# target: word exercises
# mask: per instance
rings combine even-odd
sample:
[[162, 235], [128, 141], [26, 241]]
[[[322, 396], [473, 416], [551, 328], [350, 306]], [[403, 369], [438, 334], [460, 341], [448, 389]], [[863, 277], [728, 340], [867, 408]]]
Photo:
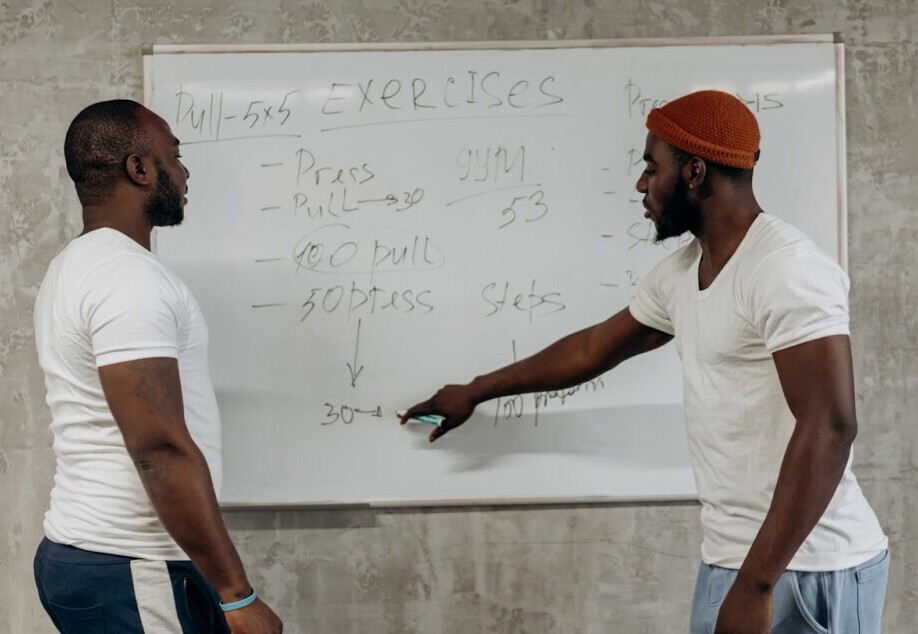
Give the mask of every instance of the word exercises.
[[835, 55], [831, 44], [780, 44], [579, 47], [556, 43], [543, 47], [509, 43], [506, 49], [421, 46], [287, 49], [154, 48], [146, 60], [148, 104], [172, 126], [190, 174], [184, 224], [156, 230], [155, 254], [186, 281], [208, 319], [211, 368], [225, 434], [223, 504], [375, 504], [684, 498], [694, 495], [682, 418], [681, 366], [672, 344], [563, 389], [505, 396], [480, 404], [469, 422], [432, 445], [427, 440], [431, 425], [400, 425], [396, 414], [449, 383], [460, 383], [535, 353], [568, 334], [599, 322], [627, 307], [654, 265], [692, 242], [691, 233], [660, 242], [634, 185], [645, 168], [646, 117], [652, 109], [702, 86], [734, 93], [758, 116], [764, 141], [755, 179], [766, 210], [799, 225], [835, 256], [839, 245]]

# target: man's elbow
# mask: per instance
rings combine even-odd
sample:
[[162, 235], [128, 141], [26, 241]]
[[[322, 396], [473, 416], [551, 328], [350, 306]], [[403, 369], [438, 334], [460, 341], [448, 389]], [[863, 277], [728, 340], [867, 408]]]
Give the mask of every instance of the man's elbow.
[[141, 475], [152, 475], [165, 465], [174, 461], [194, 457], [194, 451], [184, 443], [164, 439], [158, 442], [132, 446], [128, 446], [128, 452], [136, 468]]
[[841, 413], [837, 412], [830, 415], [826, 425], [828, 433], [835, 442], [846, 450], [850, 448], [856, 438], [858, 431], [858, 426], [856, 416], [852, 413]]

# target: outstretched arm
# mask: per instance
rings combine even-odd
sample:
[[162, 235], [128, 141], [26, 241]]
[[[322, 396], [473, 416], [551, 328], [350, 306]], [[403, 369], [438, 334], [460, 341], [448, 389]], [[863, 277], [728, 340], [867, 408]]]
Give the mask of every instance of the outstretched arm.
[[444, 422], [429, 435], [432, 441], [465, 422], [479, 403], [502, 396], [539, 391], [561, 389], [575, 385], [596, 377], [627, 359], [665, 344], [672, 339], [670, 335], [644, 325], [637, 321], [626, 307], [605, 321], [562, 338], [536, 354], [492, 372], [478, 377], [466, 385], [447, 385], [429, 399], [410, 407], [401, 418], [403, 423], [414, 416], [429, 414], [445, 416]]
[[824, 513], [836, 490], [843, 474], [857, 430], [850, 342], [846, 334], [822, 338], [773, 353], [774, 360], [787, 403], [796, 420], [796, 425], [784, 455], [770, 508], [720, 612], [716, 633], [721, 634], [770, 632], [772, 590], [796, 552]]
[[[149, 358], [99, 367], [99, 375], [106, 399], [151, 501], [166, 530], [188, 555], [226, 604], [247, 597], [251, 591], [242, 563], [224, 525], [206, 461], [190, 435], [186, 426], [178, 365], [175, 358]], [[233, 632], [273, 633], [282, 631], [281, 620], [262, 602], [257, 600], [250, 606], [225, 614]]]

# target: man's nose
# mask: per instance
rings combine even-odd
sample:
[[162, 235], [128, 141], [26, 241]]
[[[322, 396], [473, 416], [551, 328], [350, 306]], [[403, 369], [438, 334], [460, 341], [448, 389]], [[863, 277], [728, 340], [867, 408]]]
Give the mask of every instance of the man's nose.
[[636, 182], [635, 187], [638, 192], [642, 194], [647, 194], [647, 188], [645, 174], [642, 173]]

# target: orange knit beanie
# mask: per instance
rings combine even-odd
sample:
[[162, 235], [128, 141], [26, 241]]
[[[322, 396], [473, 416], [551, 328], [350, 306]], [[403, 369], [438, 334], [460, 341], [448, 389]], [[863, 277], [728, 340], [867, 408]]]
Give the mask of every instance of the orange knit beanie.
[[647, 119], [647, 127], [654, 135], [678, 149], [717, 164], [744, 169], [751, 169], [756, 162], [759, 149], [760, 133], [755, 117], [743, 102], [727, 93], [713, 90], [705, 90], [686, 95], [651, 111]]

